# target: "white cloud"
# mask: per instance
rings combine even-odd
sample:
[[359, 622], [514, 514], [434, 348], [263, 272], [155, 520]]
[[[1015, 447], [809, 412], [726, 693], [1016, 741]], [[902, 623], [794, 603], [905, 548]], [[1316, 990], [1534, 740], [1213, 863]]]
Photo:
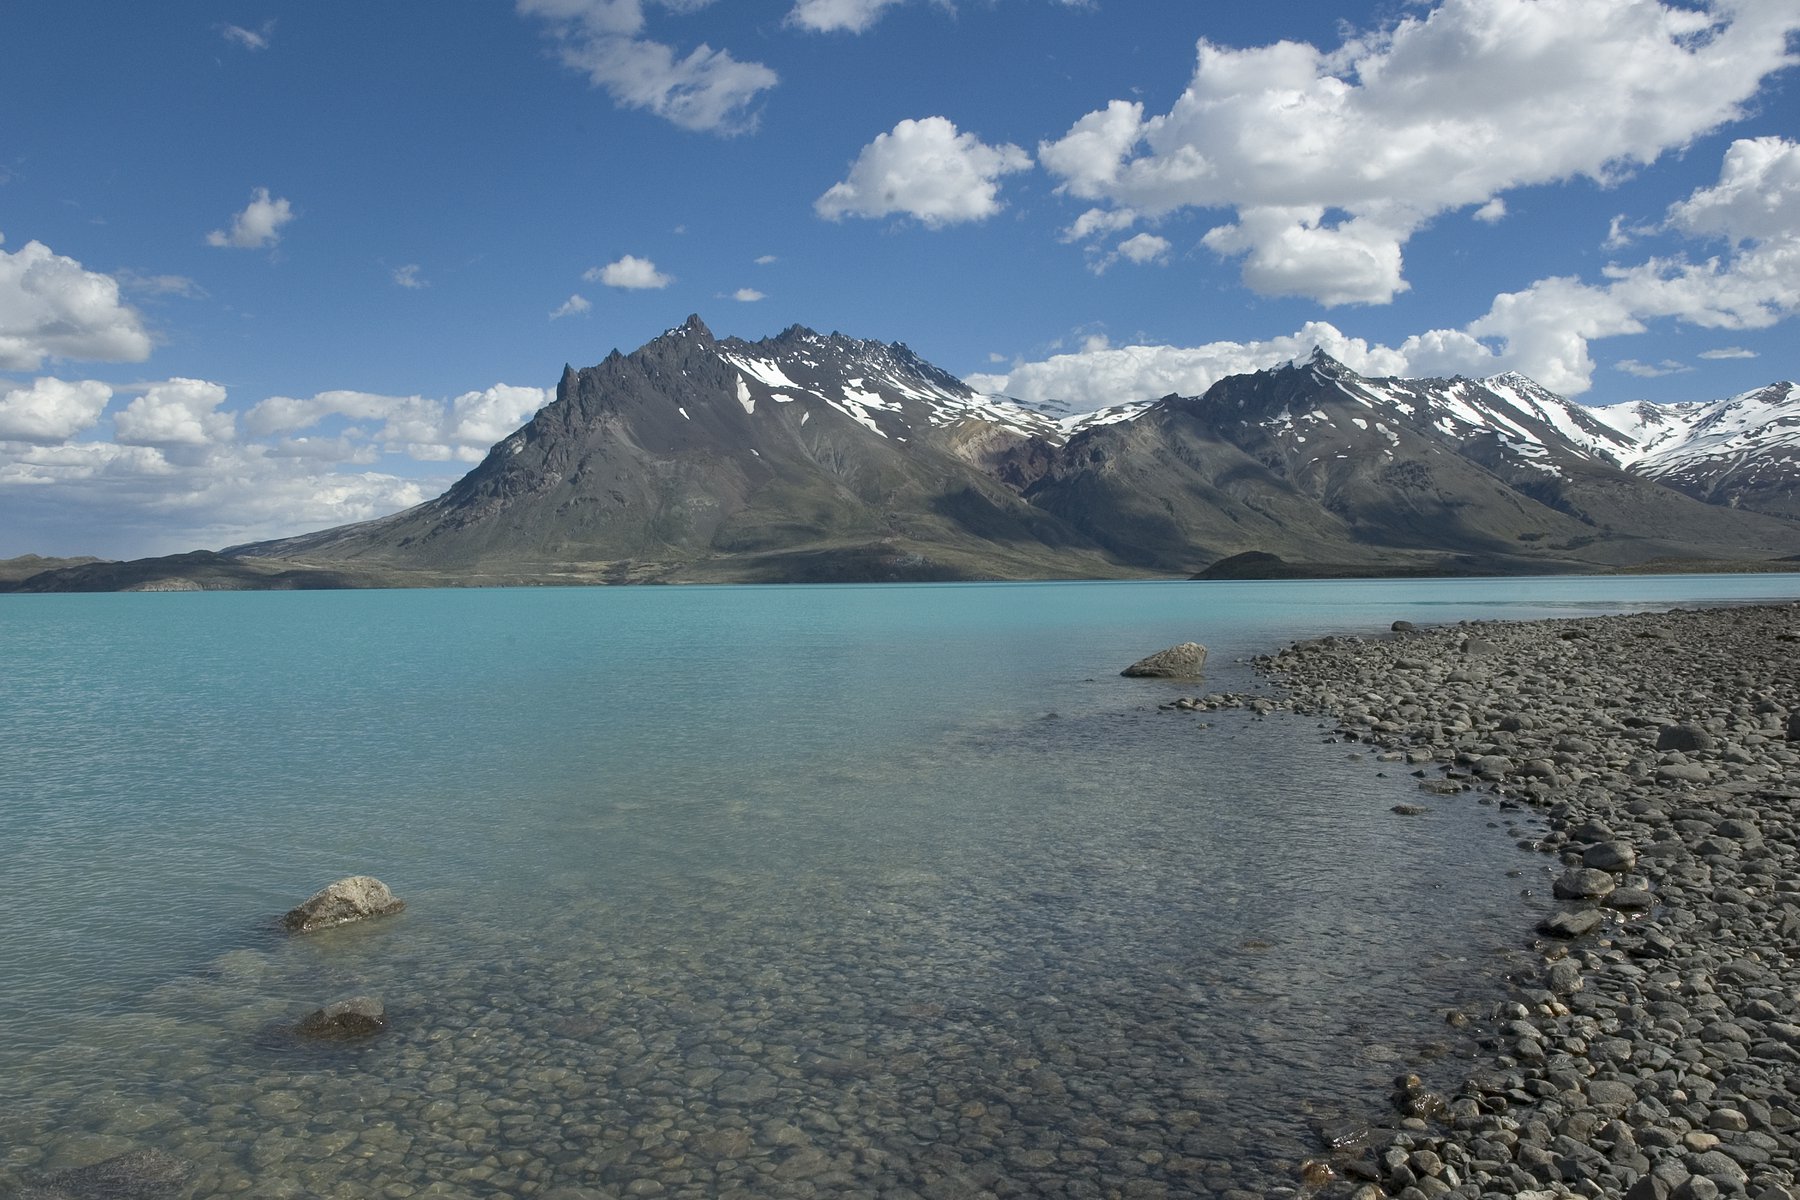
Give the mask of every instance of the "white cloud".
[[[517, 0], [520, 13], [549, 20], [565, 65], [586, 73], [594, 86], [604, 89], [619, 106], [646, 110], [682, 128], [728, 134], [754, 129], [757, 115], [750, 109], [760, 93], [776, 85], [779, 76], [763, 64], [737, 60], [727, 51], [701, 44], [680, 58], [672, 46], [640, 37], [646, 22], [642, 0]], [[665, 0], [664, 6], [687, 12], [699, 5]]]
[[1357, 217], [1330, 226], [1321, 208], [1254, 207], [1240, 210], [1238, 223], [1214, 228], [1201, 239], [1204, 245], [1225, 257], [1244, 256], [1242, 275], [1245, 284], [1262, 295], [1306, 295], [1329, 307], [1350, 303], [1381, 304], [1410, 287], [1402, 277], [1401, 243], [1405, 233], [1375, 218]]
[[659, 271], [653, 261], [627, 254], [603, 267], [590, 268], [582, 275], [587, 282], [598, 282], [608, 287], [637, 290], [665, 288], [675, 281], [673, 277]]
[[758, 257], [753, 261], [757, 265], [770, 265], [778, 261], [778, 256], [771, 254], [766, 254]]
[[268, 48], [276, 20], [271, 19], [264, 22], [259, 30], [252, 30], [233, 24], [223, 24], [217, 27], [222, 37], [250, 51], [260, 51]]
[[114, 417], [115, 440], [123, 444], [159, 446], [206, 446], [230, 442], [235, 436], [235, 413], [218, 411], [227, 396], [226, 389], [216, 383], [179, 377], [152, 385]]
[[136, 311], [121, 302], [118, 282], [106, 275], [86, 270], [77, 260], [56, 254], [40, 242], [29, 241], [15, 253], [0, 249], [0, 370], [35, 371], [49, 358], [110, 361], [142, 361], [150, 355], [151, 342]]
[[1224, 256], [1244, 256], [1245, 282], [1262, 293], [1311, 296], [1327, 303], [1383, 303], [1403, 288], [1402, 247], [1423, 223], [1443, 211], [1491, 203], [1506, 189], [1583, 177], [1609, 181], [1740, 116], [1766, 76], [1795, 62], [1788, 39], [1800, 25], [1800, 8], [1790, 0], [1684, 7], [1647, 0], [1446, 0], [1421, 16], [1406, 16], [1386, 30], [1350, 38], [1330, 54], [1293, 41], [1240, 50], [1200, 41], [1194, 78], [1168, 113], [1147, 116], [1143, 104], [1118, 100], [1078, 120], [1062, 138], [1040, 145], [1038, 157], [1068, 195], [1157, 216], [1185, 208], [1235, 208], [1238, 220], [1213, 231], [1206, 243]]
[[971, 133], [959, 133], [952, 122], [938, 115], [918, 120], [902, 119], [890, 133], [880, 134], [860, 152], [846, 179], [827, 190], [813, 206], [819, 215], [836, 221], [848, 215], [877, 218], [896, 213], [912, 216], [930, 228], [987, 218], [1000, 210], [998, 177], [1030, 168], [1031, 157], [1015, 145], [987, 146]]
[[41, 377], [28, 384], [12, 384], [0, 380], [0, 441], [51, 443], [64, 441], [95, 426], [113, 393], [107, 385], [92, 381], [69, 382], [49, 377]]
[[[907, 0], [796, 0], [786, 19], [788, 23], [810, 31], [861, 33], [872, 27], [888, 9], [902, 5]], [[1065, 8], [1091, 8], [1093, 0], [1055, 0]], [[952, 0], [936, 0], [940, 7], [954, 11]]]
[[451, 474], [412, 479], [364, 469], [383, 453], [406, 456], [418, 463], [477, 461], [553, 398], [549, 390], [500, 384], [443, 400], [342, 390], [302, 398], [272, 397], [243, 413], [235, 439], [231, 413], [219, 411], [226, 389], [202, 380], [176, 379], [153, 385], [114, 417], [115, 441], [70, 440], [99, 423], [111, 393], [105, 384], [42, 380], [0, 391], [0, 510], [8, 515], [0, 534], [15, 553], [34, 551], [140, 556], [290, 534], [385, 515], [437, 495], [454, 480]]
[[294, 218], [290, 202], [284, 198], [272, 198], [268, 189], [260, 187], [254, 190], [250, 203], [235, 216], [229, 230], [215, 230], [207, 233], [206, 240], [210, 246], [256, 249], [274, 245], [280, 240], [280, 229]]
[[1310, 354], [1318, 346], [1357, 371], [1379, 375], [1405, 373], [1406, 354], [1347, 336], [1327, 322], [1310, 322], [1292, 335], [1253, 342], [1219, 341], [1192, 347], [1161, 345], [1111, 346], [1104, 337], [1087, 339], [1081, 352], [1056, 355], [1044, 361], [1016, 365], [1006, 374], [977, 374], [966, 381], [976, 389], [1032, 401], [1058, 399], [1082, 410], [1173, 394], [1196, 395], [1227, 376], [1261, 370]]
[[1701, 359], [1710, 360], [1730, 360], [1753, 359], [1759, 357], [1757, 352], [1744, 348], [1734, 346], [1703, 351], [1698, 355]]
[[904, 0], [797, 0], [786, 18], [789, 23], [812, 31], [861, 33], [873, 25], [888, 8], [904, 2]]
[[1488, 224], [1497, 224], [1507, 216], [1508, 210], [1505, 201], [1498, 196], [1479, 206], [1472, 215], [1475, 220]]
[[1121, 241], [1113, 250], [1090, 263], [1090, 269], [1099, 275], [1119, 261], [1126, 261], [1140, 265], [1158, 264], [1166, 262], [1172, 245], [1168, 240], [1159, 236], [1144, 232]]
[[1698, 191], [1669, 210], [1669, 224], [1690, 234], [1719, 236], [1735, 244], [1770, 241], [1800, 235], [1800, 144], [1776, 136], [1736, 140], [1726, 152], [1718, 185]]
[[732, 295], [732, 299], [746, 303], [756, 302], [766, 298], [765, 294], [753, 288], [744, 287], [736, 290]]
[[1615, 369], [1639, 378], [1658, 378], [1673, 374], [1690, 373], [1694, 369], [1675, 360], [1666, 359], [1656, 363], [1648, 363], [1635, 359], [1628, 358], [1616, 361]]
[[394, 268], [391, 274], [394, 283], [403, 288], [414, 290], [426, 288], [430, 285], [422, 276], [422, 267], [418, 264], [406, 264], [401, 266]]
[[1062, 232], [1061, 239], [1066, 242], [1084, 241], [1128, 228], [1136, 222], [1137, 214], [1128, 208], [1110, 210], [1091, 208], [1083, 213]]
[[565, 302], [548, 315], [553, 320], [572, 315], [576, 315], [588, 312], [592, 306], [591, 302], [579, 294], [572, 294]]
[[255, 437], [302, 433], [334, 417], [379, 424], [373, 433], [356, 435], [351, 445], [369, 444], [422, 461], [479, 461], [490, 447], [512, 433], [555, 396], [544, 389], [497, 384], [484, 390], [466, 392], [446, 401], [416, 396], [394, 396], [351, 390], [332, 390], [301, 398], [277, 396], [263, 400], [244, 414], [244, 430]]
[[19, 552], [90, 553], [121, 557], [162, 554], [282, 536], [385, 515], [419, 503], [444, 490], [450, 479], [408, 479], [377, 472], [350, 473], [321, 469], [318, 461], [280, 455], [262, 445], [231, 444], [175, 454], [156, 447], [102, 442], [66, 442], [58, 445], [17, 448], [0, 446], [0, 502], [9, 512], [8, 542]]

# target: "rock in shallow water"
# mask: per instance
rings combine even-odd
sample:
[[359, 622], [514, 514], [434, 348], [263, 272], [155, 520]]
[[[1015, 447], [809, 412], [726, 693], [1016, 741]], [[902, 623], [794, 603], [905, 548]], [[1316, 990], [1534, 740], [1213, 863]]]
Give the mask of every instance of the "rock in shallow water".
[[306, 932], [400, 912], [405, 906], [382, 881], [371, 876], [352, 876], [335, 881], [284, 916], [282, 923], [289, 931]]
[[324, 1040], [351, 1040], [373, 1036], [386, 1028], [385, 1005], [377, 997], [357, 996], [331, 1003], [311, 1013], [298, 1024], [297, 1032], [306, 1037]]
[[17, 1200], [152, 1200], [175, 1195], [187, 1181], [193, 1170], [189, 1163], [156, 1149], [129, 1152], [88, 1166], [61, 1172], [36, 1185], [30, 1185], [16, 1194]]
[[1140, 660], [1123, 670], [1121, 674], [1128, 677], [1197, 679], [1202, 673], [1207, 653], [1206, 648], [1198, 643], [1188, 642], [1165, 649]]

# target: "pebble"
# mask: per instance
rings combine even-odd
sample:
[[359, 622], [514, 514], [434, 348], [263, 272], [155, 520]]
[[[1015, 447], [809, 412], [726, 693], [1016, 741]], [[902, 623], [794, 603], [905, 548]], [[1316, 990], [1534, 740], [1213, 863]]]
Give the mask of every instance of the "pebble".
[[[1561, 857], [1549, 890], [1567, 906], [1540, 919], [1532, 946], [1544, 969], [1514, 975], [1521, 988], [1492, 1011], [1484, 1059], [1423, 1132], [1404, 1120], [1332, 1160], [1341, 1177], [1367, 1181], [1329, 1194], [1421, 1196], [1624, 1196], [1631, 1200], [1703, 1200], [1722, 1195], [1781, 1200], [1800, 1194], [1800, 1107], [1790, 1100], [1800, 1073], [1800, 883], [1800, 756], [1800, 661], [1792, 652], [1794, 605], [1515, 623], [1485, 622], [1411, 631], [1401, 640], [1338, 641], [1264, 657], [1259, 665], [1288, 690], [1282, 703], [1297, 713], [1339, 720], [1338, 736], [1436, 768], [1420, 786], [1445, 796], [1463, 792], [1541, 813], [1549, 832], [1517, 840]], [[1415, 824], [1407, 836], [1431, 836], [1430, 824]]]

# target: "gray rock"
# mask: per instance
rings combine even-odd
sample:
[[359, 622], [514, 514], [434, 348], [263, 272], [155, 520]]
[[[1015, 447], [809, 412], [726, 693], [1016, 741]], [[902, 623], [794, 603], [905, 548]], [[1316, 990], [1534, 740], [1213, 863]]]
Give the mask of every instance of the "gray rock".
[[1545, 988], [1555, 995], [1562, 996], [1572, 995], [1581, 990], [1584, 985], [1579, 965], [1568, 959], [1561, 959], [1551, 964], [1544, 974]]
[[1589, 847], [1584, 853], [1583, 862], [1586, 867], [1612, 872], [1630, 871], [1636, 864], [1637, 858], [1634, 849], [1627, 843], [1616, 841], [1605, 841]]
[[1416, 625], [1412, 622], [1404, 620], [1397, 620], [1392, 623], [1390, 627], [1392, 632], [1412, 632], [1416, 630]]
[[299, 1024], [296, 1031], [303, 1036], [323, 1040], [352, 1040], [373, 1036], [387, 1027], [384, 1003], [380, 999], [368, 996], [355, 996], [329, 1004], [307, 1015]]
[[1617, 883], [1607, 871], [1590, 868], [1575, 868], [1566, 872], [1555, 881], [1552, 889], [1555, 896], [1562, 899], [1582, 899], [1603, 897], [1614, 891]]
[[291, 931], [306, 932], [396, 913], [406, 907], [383, 882], [371, 876], [352, 876], [335, 881], [283, 917], [282, 924]]
[[1688, 752], [1710, 750], [1715, 744], [1715, 739], [1707, 731], [1687, 723], [1663, 726], [1659, 731], [1655, 746], [1658, 751], [1674, 750]]
[[190, 1164], [158, 1150], [148, 1149], [129, 1152], [88, 1166], [63, 1171], [16, 1194], [19, 1200], [156, 1200], [178, 1194], [193, 1172]]
[[1207, 653], [1205, 646], [1193, 642], [1187, 642], [1157, 652], [1125, 668], [1120, 674], [1129, 677], [1170, 678], [1190, 679], [1201, 677]]
[[1574, 939], [1593, 932], [1604, 923], [1605, 917], [1598, 910], [1560, 911], [1543, 920], [1538, 927], [1539, 931], [1550, 936], [1567, 939]]

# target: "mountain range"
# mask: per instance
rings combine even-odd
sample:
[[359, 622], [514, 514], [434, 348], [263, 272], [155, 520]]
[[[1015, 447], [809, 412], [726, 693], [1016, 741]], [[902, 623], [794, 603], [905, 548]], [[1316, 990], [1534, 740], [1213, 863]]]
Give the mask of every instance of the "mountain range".
[[1221, 381], [1201, 396], [1173, 396], [1086, 413], [980, 394], [900, 345], [794, 328], [757, 342], [717, 338], [694, 316], [629, 355], [615, 352], [593, 368], [565, 368], [554, 399], [439, 498], [378, 520], [170, 560], [64, 566], [10, 585], [21, 591], [153, 586], [245, 587], [711, 581], [831, 581], [1286, 574], [1468, 574], [1713, 567], [1779, 569], [1800, 552], [1800, 386], [1786, 382], [1717, 402], [1587, 408], [1513, 373], [1485, 379], [1366, 379], [1324, 354]]

